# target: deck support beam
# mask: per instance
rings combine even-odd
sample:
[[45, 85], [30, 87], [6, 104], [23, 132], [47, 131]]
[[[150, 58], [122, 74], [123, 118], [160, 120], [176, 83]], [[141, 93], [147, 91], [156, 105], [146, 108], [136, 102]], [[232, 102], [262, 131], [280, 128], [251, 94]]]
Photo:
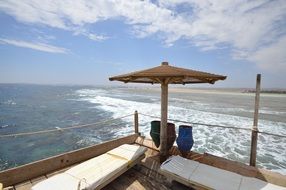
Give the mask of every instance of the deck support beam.
[[257, 74], [256, 87], [255, 103], [254, 114], [254, 118], [252, 130], [251, 139], [251, 147], [250, 162], [250, 166], [256, 166], [256, 161], [257, 147], [258, 129], [258, 114], [259, 108], [260, 94], [261, 78], [261, 74]]

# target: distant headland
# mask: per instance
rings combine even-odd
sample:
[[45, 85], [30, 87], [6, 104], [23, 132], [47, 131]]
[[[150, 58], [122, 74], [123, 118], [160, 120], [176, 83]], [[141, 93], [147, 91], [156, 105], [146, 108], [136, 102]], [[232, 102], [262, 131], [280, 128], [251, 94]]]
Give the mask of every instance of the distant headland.
[[[270, 94], [286, 94], [286, 90], [285, 89], [281, 90], [283, 89], [264, 89], [260, 91], [261, 93]], [[254, 93], [257, 91], [254, 89], [245, 89], [247, 90], [243, 90], [242, 93]]]

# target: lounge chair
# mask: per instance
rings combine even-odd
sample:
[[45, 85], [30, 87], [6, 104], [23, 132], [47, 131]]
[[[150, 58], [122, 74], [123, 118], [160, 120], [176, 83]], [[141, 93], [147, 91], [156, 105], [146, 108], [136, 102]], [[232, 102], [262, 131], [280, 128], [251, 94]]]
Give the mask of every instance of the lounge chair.
[[250, 177], [246, 177], [232, 172], [217, 168], [191, 160], [186, 159], [179, 156], [172, 156], [162, 164], [160, 168], [160, 172], [168, 178], [179, 182], [188, 186], [204, 188], [205, 189], [228, 190], [286, 190], [286, 188], [269, 183], [263, 181], [256, 178]]
[[84, 189], [88, 190], [95, 189], [100, 189], [122, 174], [126, 171], [131, 167], [135, 165], [143, 159], [145, 155], [146, 148], [141, 146], [124, 144], [106, 153], [86, 161], [82, 163], [71, 168], [63, 173], [53, 176], [33, 186], [31, 190], [47, 190], [53, 189], [57, 190], [61, 189], [76, 190], [80, 190]]

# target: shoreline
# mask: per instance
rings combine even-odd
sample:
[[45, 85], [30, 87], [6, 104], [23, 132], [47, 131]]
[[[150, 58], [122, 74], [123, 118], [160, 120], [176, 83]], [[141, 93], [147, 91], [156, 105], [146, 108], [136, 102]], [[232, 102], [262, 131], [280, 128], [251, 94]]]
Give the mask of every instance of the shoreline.
[[[191, 88], [175, 87], [171, 87], [173, 86], [169, 87], [169, 93], [176, 93], [195, 94], [219, 94], [230, 95], [249, 96], [255, 96], [255, 91], [243, 89], [244, 88], [239, 89], [229, 88], [224, 88], [220, 89], [216, 88]], [[127, 90], [142, 91], [154, 92], [159, 93], [161, 92], [161, 88], [159, 87], [147, 87], [145, 86], [141, 88], [135, 87], [128, 87], [126, 88]], [[260, 96], [269, 97], [286, 97], [286, 93], [278, 93], [271, 92], [273, 93], [268, 93], [263, 90], [262, 90], [260, 94]]]

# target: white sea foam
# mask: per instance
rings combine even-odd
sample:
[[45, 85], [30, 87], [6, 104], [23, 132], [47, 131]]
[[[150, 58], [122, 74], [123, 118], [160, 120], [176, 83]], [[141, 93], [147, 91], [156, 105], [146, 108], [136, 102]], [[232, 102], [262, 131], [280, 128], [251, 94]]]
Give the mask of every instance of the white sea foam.
[[263, 108], [259, 110], [259, 113], [267, 114], [276, 115], [285, 115], [286, 117], [286, 112], [276, 111], [270, 110], [266, 108], [263, 109]]
[[[194, 125], [193, 131], [194, 139], [195, 139], [194, 150], [201, 152], [206, 152], [231, 159], [247, 163], [249, 161], [250, 141], [250, 131], [246, 131], [229, 129], [213, 128], [200, 125]], [[241, 127], [251, 129], [253, 122], [252, 118], [231, 115], [220, 113], [213, 113], [205, 110], [198, 110], [197, 106], [212, 107], [204, 102], [184, 100], [180, 102], [180, 99], [170, 99], [171, 104], [168, 109], [169, 111], [168, 115], [170, 119], [199, 123], [228, 126]], [[160, 102], [154, 103], [149, 103], [138, 101], [124, 100], [119, 97], [121, 96], [114, 96], [107, 91], [101, 90], [83, 90], [79, 91], [80, 100], [87, 101], [96, 105], [96, 107], [112, 114], [113, 117], [116, 118], [133, 113], [135, 109], [140, 113], [145, 113], [151, 115], [160, 116]], [[286, 140], [272, 137], [273, 136], [260, 135], [258, 146], [258, 164], [263, 167], [277, 171], [286, 174], [286, 153], [285, 149], [286, 145]], [[259, 120], [259, 129], [262, 131], [286, 135], [286, 123], [270, 121], [268, 120]], [[145, 116], [139, 115], [140, 131], [149, 136], [150, 126], [150, 121], [155, 119]], [[123, 119], [126, 123], [124, 130], [114, 131], [119, 136], [123, 135], [126, 133], [132, 133], [133, 129], [133, 117], [128, 117]], [[177, 126], [183, 123], [176, 123]], [[182, 107], [177, 106], [176, 102]], [[246, 110], [238, 110], [241, 111], [248, 111]]]
[[6, 128], [10, 126], [6, 124], [7, 125], [2, 125], [0, 128]]
[[100, 89], [80, 89], [82, 90], [77, 90], [76, 93], [81, 97], [87, 97], [97, 95], [104, 94], [102, 95], [106, 94], [106, 90]]
[[12, 100], [8, 100], [3, 102], [2, 103], [2, 104], [11, 105], [16, 105], [16, 102]]

